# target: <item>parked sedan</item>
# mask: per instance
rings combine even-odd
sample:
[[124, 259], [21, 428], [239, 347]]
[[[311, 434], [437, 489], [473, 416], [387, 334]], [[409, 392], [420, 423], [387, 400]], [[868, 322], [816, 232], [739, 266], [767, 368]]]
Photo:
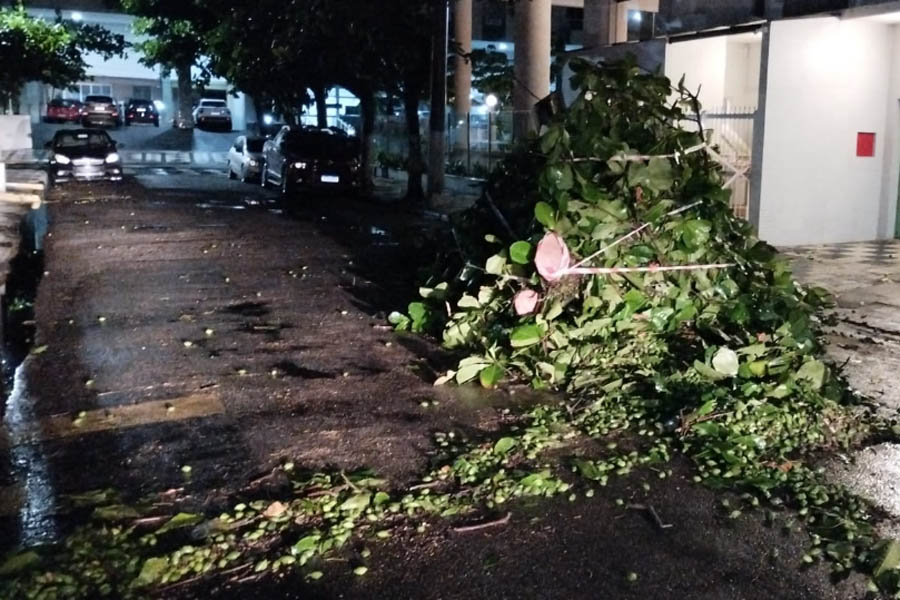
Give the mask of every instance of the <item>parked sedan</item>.
[[149, 100], [137, 99], [131, 99], [125, 107], [125, 125], [129, 126], [133, 123], [148, 123], [159, 127], [159, 114], [153, 102]]
[[252, 179], [257, 179], [260, 175], [262, 163], [262, 153], [265, 139], [257, 137], [239, 136], [229, 150], [227, 158], [227, 173], [230, 180], [239, 177], [242, 182]]
[[79, 100], [56, 98], [48, 103], [46, 118], [46, 122], [78, 122], [82, 119], [83, 104]]
[[263, 153], [262, 186], [266, 187], [271, 183], [277, 184], [285, 197], [294, 195], [297, 191], [355, 193], [360, 189], [361, 180], [359, 139], [333, 129], [309, 127], [295, 128], [286, 125], [274, 138], [265, 142]]
[[105, 131], [93, 129], [67, 129], [58, 131], [47, 146], [50, 150], [48, 173], [51, 183], [69, 180], [88, 180], [103, 179], [117, 182], [122, 179], [121, 161], [117, 151], [117, 145]]
[[95, 95], [90, 95], [85, 98], [85, 106], [82, 121], [82, 125], [86, 127], [93, 125], [116, 127], [121, 126], [121, 119], [118, 106], [115, 100], [109, 96]]

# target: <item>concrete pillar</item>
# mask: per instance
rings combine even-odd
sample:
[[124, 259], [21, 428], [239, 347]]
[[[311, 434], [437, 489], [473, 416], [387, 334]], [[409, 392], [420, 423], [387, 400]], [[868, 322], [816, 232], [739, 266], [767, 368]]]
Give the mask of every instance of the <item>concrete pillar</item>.
[[[471, 107], [470, 99], [472, 70], [471, 62], [456, 54], [455, 59], [454, 88], [454, 121], [453, 126], [456, 130], [455, 143], [456, 148], [463, 149], [467, 148], [468, 131], [466, 127], [466, 119]], [[462, 53], [469, 54], [472, 49], [472, 0], [456, 0], [453, 5], [454, 15], [454, 40]], [[458, 125], [460, 121], [464, 121], [462, 125]]]
[[171, 126], [174, 113], [174, 100], [172, 82], [168, 75], [163, 75], [161, 78], [161, 100], [165, 106], [160, 117], [161, 126], [164, 122], [166, 126]]
[[583, 31], [583, 45], [588, 48], [605, 46], [610, 43], [610, 0], [584, 0]]
[[548, 95], [550, 88], [551, 32], [551, 0], [524, 0], [515, 4], [515, 46], [514, 69], [516, 79], [513, 92], [514, 126], [514, 134], [517, 139], [524, 137], [528, 132], [536, 130], [537, 124], [533, 109], [536, 103]]

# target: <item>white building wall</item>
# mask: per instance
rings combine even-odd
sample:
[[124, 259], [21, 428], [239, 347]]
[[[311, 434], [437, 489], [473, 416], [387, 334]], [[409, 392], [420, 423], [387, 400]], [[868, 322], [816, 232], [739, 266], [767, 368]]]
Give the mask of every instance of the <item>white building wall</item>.
[[727, 39], [724, 90], [724, 103], [731, 107], [751, 109], [757, 106], [758, 98], [760, 67], [760, 36], [749, 33], [742, 36], [731, 36]]
[[664, 73], [675, 86], [683, 75], [685, 86], [694, 93], [699, 89], [699, 99], [703, 109], [718, 109], [722, 105], [725, 94], [725, 81], [727, 54], [727, 36], [721, 36], [669, 44], [666, 48]]
[[[802, 244], [870, 240], [885, 232], [880, 226], [885, 148], [893, 38], [891, 25], [867, 21], [840, 20], [829, 17], [771, 23], [764, 145], [763, 151], [759, 231], [762, 238], [776, 245]], [[875, 158], [856, 157], [856, 132], [876, 132]]]
[[889, 78], [890, 84], [889, 96], [886, 100], [886, 132], [885, 136], [882, 187], [879, 205], [878, 238], [896, 237], [895, 224], [897, 216], [898, 200], [900, 196], [900, 25], [890, 25], [891, 50], [892, 62]]

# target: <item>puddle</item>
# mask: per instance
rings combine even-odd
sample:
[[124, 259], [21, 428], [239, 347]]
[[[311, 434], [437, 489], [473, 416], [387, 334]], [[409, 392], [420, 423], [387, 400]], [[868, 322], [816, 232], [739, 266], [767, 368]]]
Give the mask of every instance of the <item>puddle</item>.
[[268, 314], [272, 311], [268, 307], [268, 303], [258, 302], [242, 302], [244, 303], [235, 304], [225, 307], [220, 311], [248, 317], [260, 317]]
[[131, 228], [131, 232], [152, 231], [165, 231], [170, 229], [170, 226], [163, 225], [147, 224], [149, 225], [136, 225]]
[[241, 325], [238, 330], [245, 333], [278, 335], [283, 329], [290, 329], [294, 327], [293, 325], [282, 323], [249, 323], [249, 322]]
[[[58, 535], [58, 528], [54, 516], [56, 512], [56, 494], [52, 485], [47, 457], [40, 443], [12, 445], [9, 451], [12, 467], [16, 475], [19, 503], [18, 511], [19, 543], [26, 546], [53, 541]], [[23, 363], [15, 369], [12, 390], [7, 398], [3, 431], [13, 440], [21, 437], [24, 432], [36, 419], [33, 410], [33, 403], [27, 394]]]
[[287, 376], [294, 377], [299, 377], [307, 379], [333, 379], [334, 375], [324, 372], [299, 366], [291, 361], [281, 361], [272, 365], [272, 369], [280, 372]]
[[242, 210], [246, 210], [247, 207], [243, 205], [221, 204], [207, 203], [199, 203], [195, 206], [202, 209], [219, 209]]
[[376, 246], [399, 246], [399, 242], [394, 241], [392, 237], [388, 231], [375, 226], [370, 226], [368, 233], [372, 240], [372, 244]]

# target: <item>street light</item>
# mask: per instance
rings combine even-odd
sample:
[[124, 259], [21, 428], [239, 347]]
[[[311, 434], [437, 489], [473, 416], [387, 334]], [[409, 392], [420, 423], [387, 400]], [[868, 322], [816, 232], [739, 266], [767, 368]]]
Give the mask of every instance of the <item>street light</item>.
[[72, 11], [71, 18], [73, 21], [78, 22], [82, 21], [83, 17], [82, 13], [77, 11], [73, 12]]
[[485, 104], [488, 108], [488, 171], [490, 171], [492, 167], [492, 116], [494, 108], [498, 105], [498, 98], [493, 94], [488, 94], [485, 98]]

